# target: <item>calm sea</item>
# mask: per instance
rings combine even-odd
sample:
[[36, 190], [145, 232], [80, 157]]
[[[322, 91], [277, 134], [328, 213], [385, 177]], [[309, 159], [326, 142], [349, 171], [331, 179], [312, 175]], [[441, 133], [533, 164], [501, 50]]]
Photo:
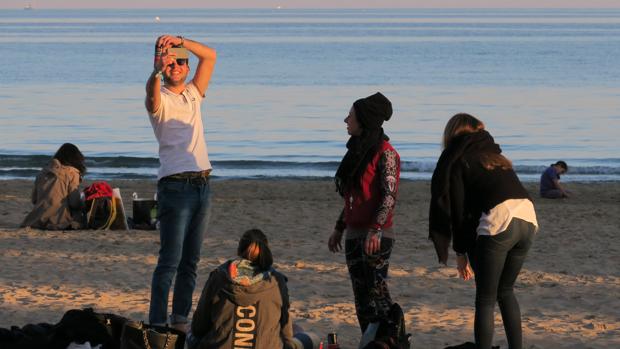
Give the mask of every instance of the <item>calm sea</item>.
[[157, 166], [157, 146], [143, 106], [145, 80], [152, 69], [153, 41], [162, 33], [181, 35], [206, 43], [218, 50], [218, 61], [203, 109], [208, 145], [217, 177], [331, 177], [344, 152], [347, 135], [343, 121], [353, 101], [380, 90], [393, 101], [395, 115], [384, 127], [403, 160], [403, 178], [429, 178], [440, 152], [441, 133], [448, 118], [459, 111], [480, 116], [524, 180], [536, 180], [545, 167], [559, 159], [567, 161], [571, 169], [565, 180], [620, 180], [620, 10], [151, 10], [37, 10], [0, 10], [0, 179], [32, 177], [64, 141], [77, 144], [88, 157], [89, 178], [134, 178], [155, 177]]

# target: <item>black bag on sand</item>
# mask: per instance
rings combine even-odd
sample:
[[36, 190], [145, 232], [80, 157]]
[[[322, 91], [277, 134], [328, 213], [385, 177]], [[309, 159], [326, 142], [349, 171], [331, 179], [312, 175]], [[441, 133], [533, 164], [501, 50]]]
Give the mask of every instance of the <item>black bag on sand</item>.
[[94, 312], [92, 308], [87, 308], [82, 310], [76, 309], [70, 310], [65, 313], [59, 323], [54, 325], [42, 323], [25, 325], [21, 329], [15, 326], [8, 330], [0, 328], [0, 348], [5, 349], [65, 349], [71, 342], [82, 343], [88, 341], [93, 346], [102, 344], [102, 349], [119, 349], [122, 326], [128, 319], [112, 314], [99, 314]]
[[404, 316], [402, 309], [398, 303], [394, 303], [390, 309], [387, 320], [382, 320], [375, 336], [375, 340], [367, 344], [363, 349], [410, 349], [411, 345], [411, 339], [412, 335], [406, 332]]
[[105, 326], [107, 332], [110, 337], [108, 341], [104, 344], [102, 349], [120, 349], [120, 346], [122, 331], [125, 323], [129, 321], [127, 318], [118, 315], [107, 313], [94, 313], [99, 322]]
[[148, 199], [138, 199], [134, 198], [132, 205], [133, 215], [133, 224], [132, 229], [155, 230], [157, 221], [157, 201]]
[[49, 348], [49, 341], [54, 329], [54, 325], [45, 323], [41, 323], [37, 324], [29, 324], [22, 327], [12, 326], [10, 329], [0, 328], [0, 348], [5, 349], [34, 349]]
[[[465, 343], [455, 346], [451, 346], [444, 348], [447, 349], [476, 349], [476, 347], [475, 343], [469, 342], [465, 342]], [[492, 346], [492, 349], [498, 349], [501, 347], [497, 346]]]
[[185, 334], [184, 332], [167, 327], [148, 325], [141, 322], [127, 321], [124, 326], [121, 337], [121, 342], [120, 349], [183, 349], [185, 341]]
[[119, 349], [120, 345], [120, 339], [122, 326], [127, 320], [126, 318], [112, 314], [103, 314], [95, 313], [91, 307], [81, 310], [76, 309], [67, 311], [63, 316], [61, 320], [55, 327], [50, 343], [49, 349], [65, 349], [71, 342], [82, 343], [88, 341], [93, 346], [101, 344], [103, 349]]

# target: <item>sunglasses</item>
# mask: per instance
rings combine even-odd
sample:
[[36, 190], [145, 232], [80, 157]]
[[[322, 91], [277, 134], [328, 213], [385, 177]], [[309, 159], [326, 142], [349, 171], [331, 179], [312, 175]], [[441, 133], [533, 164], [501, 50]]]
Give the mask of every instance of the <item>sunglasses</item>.
[[[186, 65], [188, 63], [188, 59], [184, 58], [178, 58], [175, 60], [176, 64], [176, 65], [181, 66]], [[175, 63], [172, 63], [168, 66], [171, 66]]]

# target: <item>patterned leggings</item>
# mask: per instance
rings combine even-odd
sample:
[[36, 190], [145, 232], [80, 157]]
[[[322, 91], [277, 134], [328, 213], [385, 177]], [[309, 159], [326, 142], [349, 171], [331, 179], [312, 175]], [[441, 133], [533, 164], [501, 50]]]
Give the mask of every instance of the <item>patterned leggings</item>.
[[388, 290], [387, 283], [389, 260], [394, 242], [394, 238], [381, 238], [381, 247], [379, 253], [369, 256], [364, 251], [364, 244], [365, 238], [361, 238], [347, 239], [345, 245], [346, 260], [352, 284], [355, 301], [356, 312], [362, 333], [366, 330], [367, 326], [372, 322], [376, 322], [383, 318], [386, 318], [392, 304], [393, 303]]

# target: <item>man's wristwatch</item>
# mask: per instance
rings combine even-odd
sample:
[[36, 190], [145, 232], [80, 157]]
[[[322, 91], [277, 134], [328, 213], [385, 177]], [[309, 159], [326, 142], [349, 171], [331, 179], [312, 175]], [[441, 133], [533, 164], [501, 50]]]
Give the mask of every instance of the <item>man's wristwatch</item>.
[[163, 75], [163, 72], [160, 70], [155, 69], [153, 72], [156, 78], [161, 79]]

